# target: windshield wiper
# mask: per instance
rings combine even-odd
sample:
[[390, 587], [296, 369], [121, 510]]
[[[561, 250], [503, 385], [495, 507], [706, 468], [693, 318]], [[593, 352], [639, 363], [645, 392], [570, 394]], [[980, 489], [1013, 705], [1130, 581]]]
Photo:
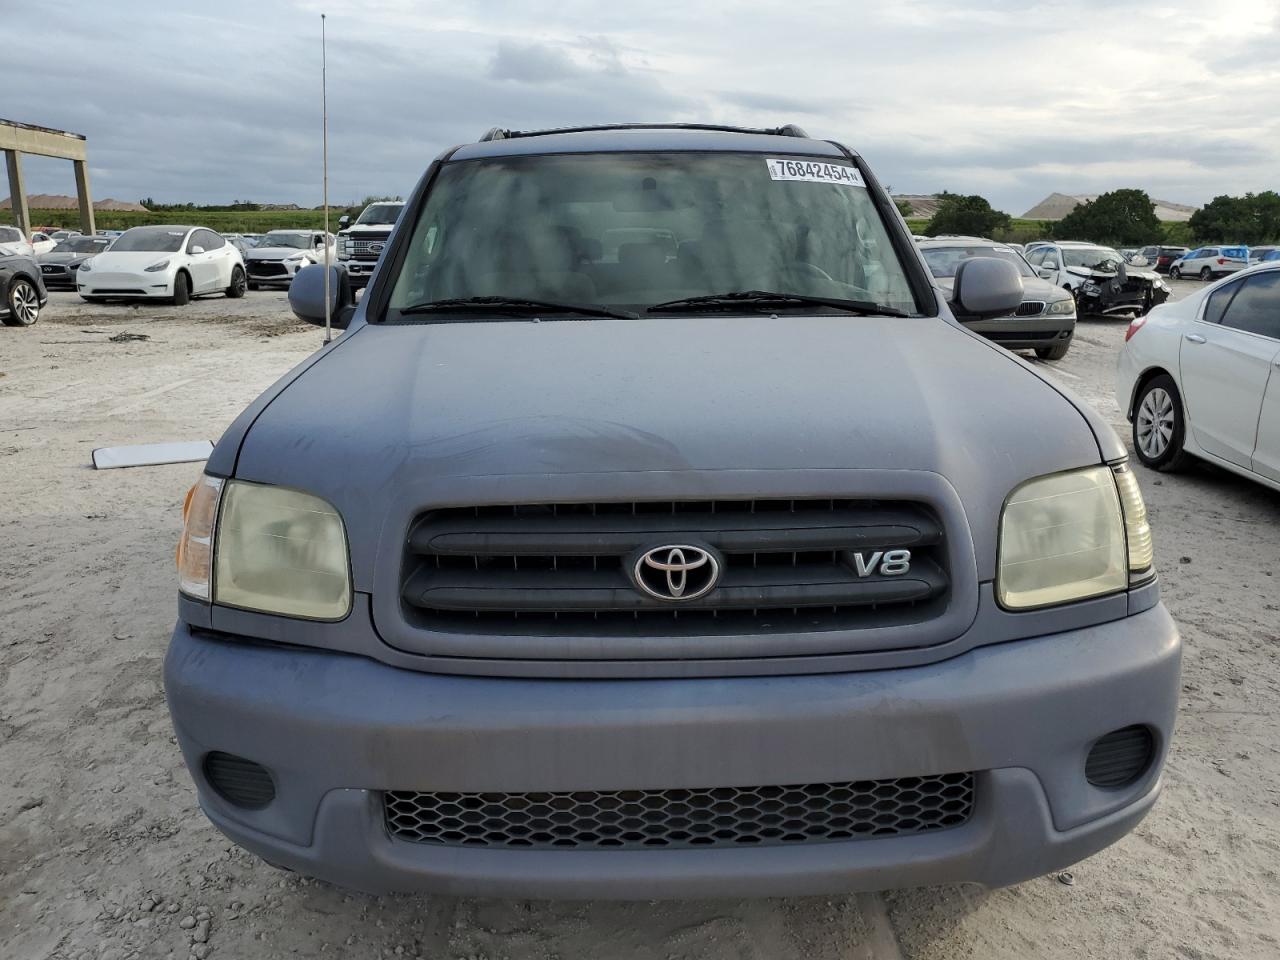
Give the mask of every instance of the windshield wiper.
[[570, 304], [515, 297], [493, 295], [435, 300], [424, 302], [398, 309], [401, 316], [454, 312], [520, 314], [532, 312], [568, 313], [579, 315], [623, 319], [637, 319], [635, 313], [582, 304]]
[[909, 317], [907, 313], [894, 308], [868, 301], [833, 298], [755, 290], [750, 290], [685, 298], [661, 303], [648, 307], [649, 312], [673, 312], [687, 310], [714, 310], [745, 306], [813, 305], [830, 307], [862, 315], [878, 315], [894, 317]]

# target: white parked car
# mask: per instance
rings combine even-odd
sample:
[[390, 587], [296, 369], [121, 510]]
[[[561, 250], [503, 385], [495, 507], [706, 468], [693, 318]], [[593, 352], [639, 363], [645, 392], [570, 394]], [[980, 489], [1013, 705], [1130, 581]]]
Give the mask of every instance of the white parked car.
[[66, 229], [56, 231], [51, 234], [51, 239], [60, 244], [66, 240], [76, 237], [82, 236], [81, 231]]
[[149, 226], [131, 228], [123, 233], [106, 252], [97, 255], [80, 265], [76, 278], [78, 292], [87, 302], [114, 298], [166, 298], [181, 306], [195, 296], [222, 293], [231, 298], [243, 297], [246, 287], [246, 275], [241, 253], [213, 230], [189, 226]]
[[57, 243], [51, 235], [37, 231], [31, 234], [31, 245], [35, 254], [39, 255], [50, 252], [56, 247]]
[[[299, 268], [325, 261], [326, 234], [322, 231], [292, 230], [273, 230], [262, 236], [254, 247], [248, 250], [245, 258], [250, 289], [256, 290], [262, 285], [288, 286]], [[328, 240], [330, 262], [337, 263], [337, 250], [334, 236], [330, 234]]]
[[1250, 257], [1249, 247], [1243, 245], [1229, 246], [1203, 246], [1192, 250], [1170, 264], [1170, 276], [1175, 279], [1197, 277], [1205, 282], [1248, 268]]
[[35, 253], [33, 246], [25, 237], [20, 229], [10, 226], [0, 226], [0, 254], [34, 257]]
[[1170, 472], [1185, 465], [1189, 456], [1199, 457], [1280, 491], [1280, 263], [1268, 263], [1224, 280], [1185, 299], [1161, 306], [1131, 324], [1118, 360], [1116, 398], [1133, 425], [1133, 442], [1138, 458], [1149, 467]]

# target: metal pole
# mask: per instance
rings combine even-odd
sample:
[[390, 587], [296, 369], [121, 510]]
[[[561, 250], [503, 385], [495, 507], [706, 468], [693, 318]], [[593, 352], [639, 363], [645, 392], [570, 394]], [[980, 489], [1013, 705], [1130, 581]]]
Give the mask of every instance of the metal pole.
[[331, 293], [331, 256], [329, 224], [328, 177], [327, 154], [327, 56], [325, 30], [326, 15], [322, 13], [322, 123], [323, 187], [325, 262], [326, 274], [324, 284], [325, 310], [325, 334], [324, 345], [331, 343], [331, 314], [332, 310]]

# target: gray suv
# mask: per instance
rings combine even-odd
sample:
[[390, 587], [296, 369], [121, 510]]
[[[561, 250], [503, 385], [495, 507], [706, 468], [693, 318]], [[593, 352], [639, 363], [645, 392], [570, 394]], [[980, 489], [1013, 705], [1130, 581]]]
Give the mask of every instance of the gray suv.
[[179, 615], [165, 663], [165, 687], [178, 739], [206, 814], [230, 838], [274, 864], [367, 891], [431, 891], [519, 897], [671, 897], [800, 894], [962, 881], [1002, 886], [1066, 866], [1121, 838], [1156, 803], [1179, 690], [1180, 636], [1159, 599], [1143, 500], [1119, 438], [1089, 407], [956, 319], [1007, 316], [1024, 296], [1018, 270], [999, 258], [966, 258], [944, 296], [884, 190], [858, 154], [789, 126], [764, 131], [698, 126], [630, 126], [524, 133], [498, 130], [436, 158], [413, 193], [368, 290], [357, 306], [341, 267], [300, 270], [289, 292], [295, 313], [346, 331], [271, 387], [224, 434], [188, 499], [179, 557]]

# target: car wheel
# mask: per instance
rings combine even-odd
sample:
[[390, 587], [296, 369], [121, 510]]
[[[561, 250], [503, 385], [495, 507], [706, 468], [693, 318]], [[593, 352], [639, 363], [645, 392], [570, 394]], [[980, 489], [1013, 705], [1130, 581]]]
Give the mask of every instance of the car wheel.
[[191, 296], [190, 285], [190, 281], [188, 276], [185, 272], [180, 272], [175, 276], [173, 301], [174, 305], [181, 306], [188, 304]]
[[233, 268], [230, 285], [226, 291], [226, 297], [233, 299], [241, 298], [245, 295], [246, 287], [246, 278], [243, 269], [238, 266]]
[[1203, 267], [1198, 274], [1201, 281], [1208, 282], [1212, 279], [1212, 271], [1207, 267]]
[[1039, 347], [1034, 350], [1038, 359], [1055, 361], [1063, 359], [1067, 355], [1071, 342], [1070, 337], [1065, 340], [1048, 347]]
[[30, 281], [22, 277], [17, 277], [11, 285], [7, 297], [9, 312], [2, 322], [7, 326], [24, 327], [34, 324], [39, 318], [40, 308], [38, 291]]
[[1174, 472], [1185, 467], [1188, 456], [1184, 450], [1185, 422], [1179, 392], [1172, 378], [1165, 373], [1153, 378], [1144, 385], [1135, 404], [1132, 429], [1134, 447], [1139, 460], [1148, 467], [1165, 472]]
[[1171, 278], [1176, 280], [1180, 280], [1182, 276], [1180, 268], [1176, 267], [1171, 267], [1169, 273]]

